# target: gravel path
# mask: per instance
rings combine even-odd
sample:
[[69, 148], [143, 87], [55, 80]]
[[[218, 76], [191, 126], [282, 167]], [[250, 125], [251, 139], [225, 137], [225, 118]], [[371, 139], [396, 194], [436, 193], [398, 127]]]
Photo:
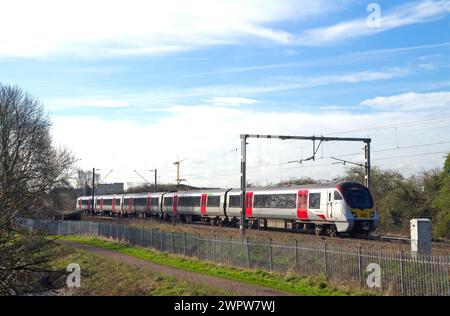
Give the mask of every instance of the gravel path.
[[199, 283], [212, 287], [223, 289], [236, 295], [247, 296], [285, 296], [290, 294], [273, 289], [232, 280], [223, 279], [219, 277], [210, 276], [198, 273], [187, 271], [172, 267], [157, 264], [117, 252], [75, 242], [63, 240], [56, 241], [61, 244], [79, 249], [98, 255], [105, 257], [114, 261], [132, 265], [140, 268], [149, 270], [164, 275], [172, 276], [180, 280], [184, 280], [188, 282]]

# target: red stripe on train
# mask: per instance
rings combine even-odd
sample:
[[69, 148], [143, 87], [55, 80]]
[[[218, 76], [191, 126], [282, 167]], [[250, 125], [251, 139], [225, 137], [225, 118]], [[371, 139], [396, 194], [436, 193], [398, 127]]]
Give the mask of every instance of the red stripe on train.
[[245, 197], [245, 216], [249, 218], [252, 217], [253, 199], [253, 192], [246, 192]]
[[207, 213], [206, 207], [207, 205], [207, 194], [202, 194], [201, 196], [200, 207], [201, 213], [202, 215], [206, 215]]

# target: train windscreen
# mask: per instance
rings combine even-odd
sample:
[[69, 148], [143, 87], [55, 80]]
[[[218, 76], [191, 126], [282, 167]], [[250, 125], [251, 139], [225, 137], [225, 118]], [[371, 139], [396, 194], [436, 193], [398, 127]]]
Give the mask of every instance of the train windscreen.
[[344, 197], [346, 201], [349, 205], [352, 208], [365, 209], [373, 207], [373, 200], [369, 190], [366, 187], [356, 183], [343, 183], [340, 187]]

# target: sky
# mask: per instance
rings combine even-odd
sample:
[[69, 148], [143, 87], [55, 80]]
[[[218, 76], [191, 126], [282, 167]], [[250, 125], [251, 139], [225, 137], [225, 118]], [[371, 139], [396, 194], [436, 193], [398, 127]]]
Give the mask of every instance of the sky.
[[[240, 134], [372, 137], [372, 165], [398, 170], [407, 176], [442, 166], [450, 145], [450, 0], [396, 1], [326, 0], [227, 0], [104, 1], [0, 0], [2, 15], [0, 22], [0, 83], [19, 86], [41, 101], [52, 120], [52, 135], [56, 146], [66, 146], [77, 157], [77, 167], [84, 169], [98, 168], [103, 182], [123, 182], [128, 186], [154, 180], [152, 169], [158, 169], [159, 182], [174, 182], [176, 174], [175, 160], [181, 159], [181, 177], [189, 186], [238, 187], [240, 179]], [[313, 143], [306, 141], [249, 139], [247, 148], [248, 181], [262, 185], [300, 177], [331, 180], [341, 175], [347, 167], [364, 161], [363, 143], [325, 142], [319, 147], [314, 161], [294, 162], [311, 156]], [[349, 161], [345, 167], [331, 156]]]

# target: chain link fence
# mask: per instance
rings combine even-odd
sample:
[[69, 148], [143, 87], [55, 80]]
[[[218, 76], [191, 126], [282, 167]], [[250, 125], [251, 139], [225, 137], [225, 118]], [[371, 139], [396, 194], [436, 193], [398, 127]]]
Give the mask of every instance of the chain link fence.
[[[372, 289], [395, 295], [433, 295], [450, 296], [449, 275], [450, 264], [448, 255], [415, 254], [410, 252], [367, 249], [360, 246], [331, 245], [318, 241], [301, 241], [296, 240], [283, 244], [276, 244], [270, 240], [237, 239], [218, 237], [207, 238], [187, 233], [166, 232], [161, 230], [120, 224], [89, 221], [56, 221], [32, 219], [20, 219], [20, 224], [32, 230], [39, 230], [52, 235], [83, 235], [106, 238], [132, 245], [151, 248], [160, 251], [247, 268], [281, 272], [290, 272], [306, 275], [325, 275], [328, 279], [343, 283], [360, 286], [362, 288], [368, 288], [367, 279], [380, 278], [379, 286]], [[373, 264], [378, 264], [380, 275], [373, 276]]]

